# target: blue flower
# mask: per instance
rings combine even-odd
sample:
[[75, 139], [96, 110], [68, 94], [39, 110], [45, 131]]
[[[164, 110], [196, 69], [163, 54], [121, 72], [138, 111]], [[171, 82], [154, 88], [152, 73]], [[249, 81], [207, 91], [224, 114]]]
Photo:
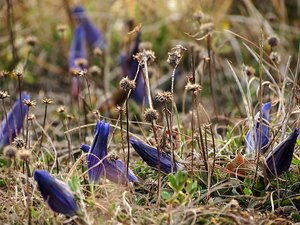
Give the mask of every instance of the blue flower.
[[[120, 56], [120, 63], [122, 68], [122, 72], [124, 76], [129, 76], [127, 77], [131, 80], [135, 79], [134, 78], [138, 68], [138, 64], [137, 60], [134, 60], [133, 55], [136, 55], [139, 51], [139, 45], [141, 37], [141, 32], [138, 32], [135, 39], [133, 48], [127, 54], [127, 56], [123, 51]], [[134, 100], [136, 102], [139, 104], [142, 104], [145, 97], [145, 90], [144, 79], [141, 73], [141, 68], [140, 71], [137, 76], [136, 81], [136, 87], [134, 91], [132, 91], [131, 96]]]
[[100, 47], [98, 48], [104, 49], [105, 45], [105, 42], [101, 33], [94, 25], [86, 15], [84, 8], [80, 6], [75, 6], [73, 9], [73, 13], [78, 22], [78, 23], [82, 25], [85, 31], [85, 33], [86, 39], [89, 45], [93, 48]]
[[[294, 131], [284, 140], [271, 151], [266, 158], [266, 163], [265, 167], [267, 176], [269, 178], [273, 178], [277, 175], [278, 176], [288, 170], [292, 161], [295, 145], [297, 138], [300, 133], [298, 129], [294, 129]], [[273, 159], [273, 155], [274, 157], [274, 162]], [[276, 172], [275, 170], [276, 167]]]
[[[104, 177], [109, 180], [115, 183], [120, 183], [124, 185], [126, 184], [126, 168], [123, 161], [116, 159], [112, 157], [108, 158], [105, 156], [102, 160], [99, 165], [100, 169], [100, 177]], [[129, 182], [139, 182], [138, 178], [135, 176], [133, 172], [129, 169], [128, 174], [128, 178]], [[82, 144], [81, 149], [83, 151], [87, 153], [89, 152], [90, 146], [86, 144]]]
[[[150, 167], [155, 168], [157, 169], [158, 161], [157, 149], [154, 148], [147, 145], [140, 141], [131, 138], [130, 141], [131, 144], [135, 150]], [[161, 152], [160, 159], [160, 168], [163, 173], [168, 174], [172, 172], [172, 160], [171, 155], [168, 154], [164, 152]], [[181, 167], [177, 162], [174, 169], [174, 172], [178, 171], [177, 170], [177, 169], [181, 169]]]
[[[15, 138], [22, 128], [23, 122], [28, 110], [27, 106], [23, 104], [23, 100], [25, 99], [29, 100], [30, 99], [30, 95], [26, 92], [22, 92], [21, 94], [22, 106], [22, 114], [21, 116], [20, 102], [19, 98], [14, 104], [12, 108], [8, 113], [8, 123], [10, 128], [12, 139], [12, 140]], [[7, 128], [6, 118], [4, 118], [1, 123], [0, 138], [0, 148], [4, 147], [4, 146], [9, 144], [9, 134]]]
[[[249, 130], [246, 136], [246, 154], [250, 154], [258, 149], [260, 132], [260, 124], [259, 120], [260, 116], [260, 113], [258, 112], [255, 117], [255, 127]], [[269, 141], [269, 124], [270, 118], [269, 114], [271, 109], [271, 102], [269, 102], [262, 105], [262, 116], [263, 120], [262, 125], [261, 146], [260, 151], [262, 151], [266, 148]]]
[[78, 64], [77, 66], [76, 64], [76, 60], [81, 59], [85, 59], [87, 58], [87, 54], [85, 46], [85, 32], [82, 26], [78, 25], [74, 32], [74, 33], [70, 51], [69, 54], [69, 70], [81, 70], [86, 68], [79, 68]]
[[102, 121], [98, 121], [96, 125], [95, 131], [95, 135], [91, 148], [89, 149], [89, 153], [87, 157], [87, 164], [89, 181], [93, 183], [97, 183], [100, 179], [103, 168], [103, 165], [101, 161], [107, 154], [107, 142], [109, 134], [110, 127], [108, 123], [107, 122], [106, 124], [104, 120]]
[[78, 210], [78, 208], [75, 199], [73, 195], [70, 191], [67, 185], [51, 176], [47, 171], [41, 170], [36, 170], [34, 173], [34, 178], [38, 185], [38, 187], [44, 200], [49, 206], [55, 212], [67, 215], [75, 215]]

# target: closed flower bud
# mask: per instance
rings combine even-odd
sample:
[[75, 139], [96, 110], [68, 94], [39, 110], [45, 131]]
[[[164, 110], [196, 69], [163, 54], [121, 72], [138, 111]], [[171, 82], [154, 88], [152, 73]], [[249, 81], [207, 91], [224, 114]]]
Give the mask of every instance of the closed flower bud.
[[36, 170], [34, 173], [34, 178], [38, 185], [38, 187], [42, 196], [44, 200], [53, 211], [59, 213], [71, 216], [77, 213], [78, 209], [74, 196], [69, 189], [67, 185], [51, 176], [47, 171], [41, 170]]

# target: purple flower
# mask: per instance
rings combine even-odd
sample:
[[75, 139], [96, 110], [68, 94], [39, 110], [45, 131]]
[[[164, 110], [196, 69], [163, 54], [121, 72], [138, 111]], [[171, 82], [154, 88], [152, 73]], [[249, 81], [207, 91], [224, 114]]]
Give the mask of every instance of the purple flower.
[[[135, 79], [134, 78], [138, 68], [138, 64], [137, 60], [134, 60], [133, 55], [136, 55], [139, 51], [139, 45], [141, 37], [141, 32], [138, 32], [138, 33], [135, 40], [134, 45], [132, 49], [127, 55], [123, 52], [120, 56], [120, 63], [122, 68], [122, 72], [124, 76], [129, 76], [127, 77], [131, 80]], [[137, 76], [136, 82], [136, 86], [135, 90], [131, 93], [131, 96], [137, 103], [142, 104], [145, 97], [145, 90], [144, 79], [141, 73], [141, 68], [140, 71], [138, 75]]]
[[[294, 129], [294, 131], [284, 140], [271, 151], [266, 158], [266, 163], [265, 167], [267, 176], [269, 178], [273, 178], [277, 175], [278, 176], [288, 170], [292, 161], [295, 145], [297, 138], [300, 133], [298, 129]], [[273, 162], [273, 158], [274, 156], [274, 160]], [[276, 172], [275, 170], [276, 167]]]
[[82, 26], [78, 25], [74, 32], [74, 33], [70, 51], [69, 54], [69, 69], [72, 70], [81, 70], [86, 68], [81, 68], [76, 64], [76, 60], [81, 59], [85, 59], [87, 58], [87, 54], [85, 46], [85, 32]]
[[87, 41], [89, 45], [93, 48], [100, 47], [98, 48], [104, 49], [105, 45], [105, 42], [101, 33], [94, 25], [87, 16], [83, 7], [79, 6], [75, 6], [73, 9], [73, 13], [79, 24], [81, 24], [83, 27], [85, 32], [85, 36]]
[[[130, 141], [131, 144], [135, 150], [150, 167], [157, 169], [158, 162], [157, 149], [154, 148], [147, 145], [140, 141], [131, 138]], [[168, 154], [164, 152], [161, 152], [160, 159], [160, 168], [163, 173], [168, 174], [172, 172], [172, 160], [171, 155]], [[175, 172], [182, 167], [177, 163], [174, 169], [174, 173]]]
[[101, 161], [107, 154], [107, 142], [109, 134], [110, 127], [108, 123], [107, 122], [106, 124], [104, 120], [102, 121], [98, 121], [96, 125], [95, 131], [95, 135], [91, 148], [89, 149], [89, 153], [87, 157], [87, 164], [89, 181], [95, 183], [97, 183], [100, 179], [102, 172], [103, 169], [103, 165]]
[[[250, 129], [247, 134], [246, 137], [246, 153], [249, 154], [254, 151], [258, 149], [260, 132], [260, 124], [259, 120], [260, 116], [260, 113], [258, 112], [255, 117], [255, 127]], [[269, 141], [269, 124], [270, 118], [269, 114], [271, 109], [271, 102], [269, 102], [262, 105], [262, 120], [263, 118], [262, 127], [261, 142], [261, 146], [260, 151], [262, 151], [266, 148]]]
[[[8, 113], [8, 123], [10, 128], [12, 139], [13, 140], [21, 130], [23, 125], [23, 121], [26, 115], [28, 110], [27, 106], [23, 104], [23, 100], [26, 99], [30, 99], [30, 95], [26, 92], [22, 92], [21, 94], [22, 106], [22, 114], [21, 116], [20, 101], [21, 100], [17, 99], [12, 108]], [[1, 123], [0, 138], [0, 148], [4, 147], [4, 146], [9, 144], [9, 133], [7, 129], [7, 127], [6, 118], [4, 118]]]
[[51, 176], [47, 171], [41, 170], [36, 170], [34, 173], [34, 178], [38, 185], [38, 187], [44, 200], [49, 206], [55, 212], [67, 215], [75, 215], [78, 210], [78, 208], [75, 199], [73, 195], [70, 191], [67, 185]]
[[[116, 159], [112, 157], [108, 158], [105, 155], [101, 163], [99, 160], [100, 173], [99, 171], [100, 177], [105, 177], [109, 180], [115, 183], [120, 183], [124, 185], [126, 184], [126, 168], [122, 160]], [[129, 169], [128, 174], [128, 178], [129, 182], [139, 182], [138, 178], [135, 176], [133, 172]], [[87, 153], [89, 152], [90, 148], [90, 146], [86, 144], [82, 144], [81, 149], [83, 151]]]

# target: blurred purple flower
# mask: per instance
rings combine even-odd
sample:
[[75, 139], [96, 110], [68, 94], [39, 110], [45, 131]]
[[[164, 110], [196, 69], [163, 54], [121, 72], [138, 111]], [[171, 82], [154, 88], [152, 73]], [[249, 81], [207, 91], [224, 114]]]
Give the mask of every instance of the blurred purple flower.
[[[107, 158], [107, 140], [109, 132], [109, 125], [103, 121], [96, 123], [96, 134], [93, 143], [92, 147], [86, 144], [82, 144], [81, 149], [88, 154], [88, 152], [93, 153], [88, 155], [88, 159], [93, 160], [90, 164], [88, 160], [89, 180], [95, 183], [99, 181], [100, 177], [105, 177], [109, 180], [115, 183], [120, 183], [124, 185], [126, 184], [126, 168], [124, 164], [121, 160], [112, 158], [114, 157]], [[129, 168], [128, 178], [129, 182], [138, 182], [138, 179]], [[90, 174], [90, 171], [94, 171]], [[93, 167], [93, 169], [89, 169]]]
[[98, 47], [102, 49], [106, 48], [105, 47], [105, 42], [101, 33], [90, 20], [87, 16], [83, 7], [81, 6], [75, 6], [72, 11], [79, 24], [81, 24], [83, 27], [85, 32], [85, 36], [88, 43], [92, 48], [96, 48]]
[[[266, 165], [265, 165], [267, 177], [269, 178], [273, 178], [277, 175], [278, 176], [288, 170], [291, 164], [296, 141], [298, 136], [300, 133], [298, 129], [294, 129], [294, 131], [284, 140], [271, 151], [266, 158]], [[273, 159], [273, 155], [274, 157], [274, 162]], [[276, 172], [275, 170], [276, 167]]]
[[44, 200], [49, 206], [55, 212], [67, 215], [73, 215], [77, 213], [78, 209], [75, 199], [73, 195], [70, 191], [67, 185], [51, 176], [47, 171], [41, 170], [36, 170], [34, 173], [34, 178], [38, 185], [38, 187]]
[[[17, 99], [12, 108], [8, 113], [8, 122], [10, 129], [12, 137], [12, 141], [15, 138], [22, 128], [23, 124], [23, 121], [26, 115], [28, 110], [27, 106], [23, 104], [23, 100], [25, 99], [29, 100], [30, 99], [30, 95], [26, 92], [22, 92], [21, 94], [22, 104], [22, 114], [21, 116], [20, 101], [21, 100]], [[4, 146], [9, 144], [9, 135], [8, 133], [6, 119], [4, 118], [1, 123], [0, 138], [0, 148], [4, 147]]]
[[[247, 134], [246, 137], [246, 154], [250, 154], [258, 149], [260, 132], [260, 124], [259, 120], [260, 116], [260, 113], [258, 112], [255, 117], [255, 127], [250, 129]], [[261, 146], [260, 151], [262, 151], [266, 148], [269, 141], [269, 124], [270, 118], [269, 114], [271, 109], [271, 102], [268, 102], [262, 105], [262, 116], [263, 120], [262, 125]]]
[[[122, 52], [120, 56], [120, 62], [122, 69], [123, 76], [128, 76], [129, 80], [133, 80], [137, 71], [138, 67], [138, 61], [133, 58], [133, 55], [136, 55], [139, 51], [139, 45], [141, 38], [141, 32], [138, 32], [135, 39], [133, 48], [129, 52], [126, 56], [126, 52]], [[134, 91], [132, 91], [131, 96], [138, 104], [142, 104], [145, 97], [145, 94], [144, 79], [141, 73], [141, 68], [140, 71], [137, 76], [136, 83], [136, 87]]]
[[[140, 141], [131, 138], [130, 141], [131, 144], [135, 150], [148, 165], [153, 168], [157, 169], [158, 160], [157, 153], [157, 149], [147, 145]], [[172, 172], [172, 156], [164, 152], [161, 152], [160, 159], [160, 168], [163, 173], [168, 174]], [[182, 167], [177, 163], [174, 169], [174, 173], [175, 172]]]

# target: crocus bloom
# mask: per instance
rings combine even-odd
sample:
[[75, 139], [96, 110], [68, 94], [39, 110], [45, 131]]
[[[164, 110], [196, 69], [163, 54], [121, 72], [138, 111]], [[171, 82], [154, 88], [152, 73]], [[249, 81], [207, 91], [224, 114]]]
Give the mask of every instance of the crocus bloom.
[[51, 176], [47, 171], [41, 170], [36, 170], [34, 173], [34, 178], [38, 185], [38, 187], [44, 200], [49, 206], [55, 212], [67, 215], [75, 215], [78, 210], [78, 209], [74, 196], [70, 191], [67, 185]]
[[87, 16], [83, 7], [79, 6], [75, 6], [73, 9], [73, 13], [78, 22], [82, 25], [85, 31], [85, 33], [86, 39], [88, 43], [92, 48], [96, 48], [98, 47], [102, 49], [105, 47], [105, 42], [101, 33], [90, 20]]
[[[130, 141], [131, 144], [135, 150], [150, 167], [155, 168], [157, 169], [158, 159], [157, 149], [154, 148], [147, 145], [140, 141], [131, 138]], [[161, 152], [160, 157], [160, 170], [166, 174], [168, 174], [172, 172], [172, 156], [164, 152]], [[181, 167], [177, 162], [174, 169], [174, 173], [175, 172]]]
[[[260, 133], [260, 124], [259, 120], [260, 116], [260, 113], [258, 112], [255, 117], [255, 127], [249, 130], [246, 136], [246, 154], [250, 154], [254, 151], [258, 149]], [[271, 109], [271, 102], [269, 102], [262, 105], [262, 120], [263, 118], [262, 125], [261, 144], [260, 152], [261, 151], [262, 151], [266, 148], [269, 141], [269, 124], [270, 118], [269, 114]]]
[[[274, 178], [277, 173], [277, 177], [289, 169], [293, 156], [295, 145], [297, 138], [300, 133], [298, 129], [294, 129], [294, 131], [284, 140], [272, 150], [266, 158], [266, 166], [265, 164], [267, 176], [269, 178]], [[274, 156], [274, 160], [273, 162], [273, 158]], [[275, 170], [276, 167], [276, 172]]]
[[89, 181], [93, 183], [97, 183], [99, 180], [101, 176], [103, 169], [103, 165], [101, 161], [107, 154], [107, 142], [109, 134], [110, 127], [108, 123], [107, 122], [106, 124], [104, 120], [102, 121], [98, 121], [96, 125], [95, 132], [95, 136], [87, 157], [87, 161], [88, 173]]
[[[21, 116], [20, 102], [19, 98], [14, 104], [12, 108], [8, 113], [8, 123], [10, 128], [12, 139], [13, 140], [21, 130], [23, 123], [23, 121], [26, 115], [28, 110], [27, 106], [23, 104], [23, 100], [25, 99], [29, 100], [30, 99], [30, 95], [26, 92], [22, 92], [21, 94], [22, 106], [22, 114]], [[4, 146], [9, 144], [9, 134], [7, 128], [6, 118], [4, 118], [1, 123], [0, 138], [0, 148], [4, 147]]]
[[[138, 67], [138, 61], [133, 58], [133, 55], [136, 55], [139, 51], [139, 45], [141, 37], [141, 32], [138, 32], [135, 40], [133, 48], [130, 50], [126, 56], [125, 52], [121, 53], [120, 58], [120, 63], [122, 67], [122, 72], [124, 76], [128, 76], [129, 80], [133, 80], [137, 71]], [[141, 73], [141, 68], [140, 71], [137, 76], [136, 81], [136, 87], [134, 91], [132, 91], [131, 96], [137, 103], [142, 104], [145, 97], [145, 90], [144, 79]]]

